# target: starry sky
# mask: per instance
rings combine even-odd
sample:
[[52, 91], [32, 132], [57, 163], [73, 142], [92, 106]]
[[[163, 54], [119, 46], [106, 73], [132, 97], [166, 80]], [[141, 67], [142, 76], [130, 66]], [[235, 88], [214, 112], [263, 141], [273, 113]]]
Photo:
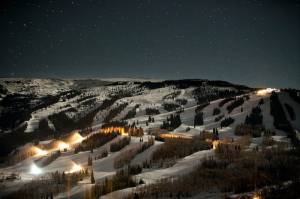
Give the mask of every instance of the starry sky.
[[0, 5], [0, 77], [46, 77], [69, 78], [104, 77], [136, 77], [168, 79], [196, 78], [205, 79], [218, 79], [253, 86], [286, 87], [300, 88], [300, 0], [294, 0], [21, 0], [1, 0]]

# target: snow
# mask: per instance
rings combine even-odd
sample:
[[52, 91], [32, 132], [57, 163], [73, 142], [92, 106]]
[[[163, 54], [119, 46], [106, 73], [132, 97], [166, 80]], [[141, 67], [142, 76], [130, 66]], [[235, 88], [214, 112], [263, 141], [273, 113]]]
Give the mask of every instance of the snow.
[[[141, 178], [146, 184], [154, 183], [157, 182], [162, 179], [166, 179], [177, 178], [178, 176], [186, 174], [191, 171], [194, 167], [200, 165], [201, 161], [208, 157], [214, 156], [214, 152], [212, 148], [211, 150], [205, 150], [194, 153], [180, 160], [173, 166], [168, 168], [162, 169], [153, 170], [145, 172], [142, 172], [142, 173], [135, 176], [135, 180], [138, 182]], [[126, 194], [133, 192], [136, 188], [137, 187], [132, 187], [134, 188], [129, 188], [120, 190], [113, 192], [101, 197], [101, 199], [118, 198], [119, 198]], [[141, 185], [139, 186], [143, 186], [145, 185]]]
[[60, 92], [68, 90], [74, 85], [74, 82], [70, 80], [47, 79], [37, 79], [15, 78], [1, 78], [0, 80], [0, 84], [5, 86], [7, 89], [9, 93], [30, 94], [38, 95], [39, 96], [54, 95]]
[[195, 166], [199, 165], [200, 161], [207, 157], [213, 156], [214, 154], [213, 148], [209, 150], [205, 150], [194, 153], [191, 155], [187, 156], [180, 160], [173, 166], [168, 168], [153, 170], [154, 171], [144, 172], [136, 176], [136, 179], [143, 179], [143, 180], [146, 184], [150, 183], [154, 183], [160, 180], [160, 179], [176, 177], [187, 173], [192, 170]]
[[[88, 113], [100, 106], [103, 100], [106, 97], [107, 93], [104, 88], [101, 89], [97, 88], [93, 88], [84, 93], [80, 95], [64, 101], [60, 101], [51, 105], [46, 108], [38, 109], [38, 110], [31, 113], [31, 117], [29, 121], [27, 121], [27, 127], [25, 131], [27, 133], [33, 132], [34, 130], [38, 129], [39, 125], [39, 122], [44, 119], [46, 119], [50, 128], [55, 129], [53, 125], [49, 119], [48, 121], [48, 116], [64, 111], [69, 118], [74, 120], [76, 121], [81, 118], [85, 116]], [[96, 100], [94, 106], [87, 106], [81, 105], [85, 102], [93, 98]], [[81, 101], [80, 102], [80, 98], [86, 97], [97, 93], [98, 92], [99, 92], [97, 97], [91, 97], [85, 100]], [[68, 110], [73, 107], [76, 111], [77, 112], [70, 111]], [[96, 92], [92, 92], [92, 90], [94, 91]]]
[[[218, 128], [220, 139], [236, 139], [240, 137], [234, 135], [234, 130], [237, 125], [243, 123], [246, 117], [251, 111], [253, 107], [257, 106], [260, 99], [264, 98], [264, 104], [261, 106], [264, 126], [268, 129], [274, 130], [277, 134], [272, 138], [276, 141], [288, 141], [285, 133], [274, 128], [273, 123], [273, 118], [270, 114], [270, 93], [260, 96], [253, 92], [250, 95], [250, 99], [245, 101], [243, 105], [235, 109], [230, 114], [226, 109], [230, 101], [220, 108], [222, 114], [226, 117], [231, 117], [235, 119], [234, 123], [228, 127], [220, 128], [220, 121], [215, 122], [215, 116], [213, 116], [213, 109], [217, 107], [221, 99], [213, 101], [202, 110], [204, 114], [204, 125], [193, 127], [195, 112], [197, 105], [192, 93], [195, 88], [179, 89], [169, 86], [152, 90], [144, 88], [140, 88], [131, 82], [125, 85], [109, 86], [102, 86], [85, 89], [80, 96], [76, 96], [65, 101], [60, 101], [51, 105], [46, 108], [38, 110], [32, 113], [27, 127], [26, 132], [33, 132], [38, 126], [40, 120], [46, 119], [50, 128], [55, 129], [55, 125], [47, 118], [51, 115], [62, 111], [66, 111], [67, 116], [75, 120], [85, 116], [89, 112], [100, 106], [104, 100], [109, 98], [110, 95], [120, 90], [132, 91], [133, 97], [126, 97], [118, 100], [108, 109], [99, 111], [94, 119], [93, 128], [96, 134], [96, 129], [102, 125], [103, 120], [110, 110], [125, 102], [129, 105], [117, 115], [113, 120], [119, 120], [125, 118], [123, 117], [139, 103], [140, 106], [135, 117], [128, 120], [129, 124], [139, 120], [138, 127], [142, 127], [145, 133], [151, 130], [159, 127], [166, 118], [171, 114], [177, 113], [176, 111], [168, 112], [162, 107], [164, 102], [176, 103], [176, 99], [185, 99], [189, 102], [184, 106], [184, 112], [181, 114], [182, 124], [171, 133], [180, 134], [190, 137], [197, 135], [204, 130], [212, 131], [213, 128]], [[150, 169], [144, 169], [142, 173], [135, 176], [136, 180], [142, 179], [146, 184], [150, 183], [154, 183], [164, 178], [175, 178], [181, 175], [188, 173], [206, 157], [215, 155], [213, 150], [206, 150], [197, 152], [178, 160], [174, 165], [168, 168]], [[123, 136], [118, 136], [105, 145], [94, 150], [92, 154], [88, 151], [76, 153], [75, 155], [73, 151], [63, 152], [62, 155], [50, 164], [42, 168], [42, 175], [56, 171], [67, 171], [71, 169], [73, 162], [80, 165], [86, 165], [89, 156], [95, 157], [105, 150], [109, 151], [110, 144], [119, 140]], [[74, 86], [74, 82], [71, 80], [62, 81], [56, 80], [26, 80], [26, 85], [22, 86], [15, 83], [8, 85], [1, 79], [0, 84], [5, 84], [10, 92], [24, 93], [28, 93], [30, 89], [41, 96], [68, 90]], [[137, 146], [139, 143], [139, 138], [132, 137], [131, 143], [118, 152], [109, 153], [107, 157], [101, 159], [93, 160], [93, 169], [96, 182], [100, 182], [107, 178], [115, 174], [116, 170], [113, 166], [114, 159], [124, 151]], [[19, 187], [37, 176], [30, 173], [32, 164], [38, 157], [30, 157], [23, 161], [10, 167], [0, 168], [0, 173], [11, 173], [16, 172], [20, 174], [22, 180], [9, 182], [2, 184], [9, 192]], [[56, 198], [83, 198], [83, 194], [94, 185], [89, 184], [89, 180], [85, 179], [76, 186], [71, 188], [70, 192], [57, 195]], [[141, 164], [146, 160], [150, 160], [152, 154], [163, 143], [156, 141], [154, 145], [134, 157], [130, 164]], [[296, 115], [296, 120], [291, 122], [294, 127], [299, 131], [300, 125], [300, 120], [297, 114], [300, 112], [299, 104], [293, 101], [286, 93], [280, 92], [279, 97], [282, 103], [286, 102], [294, 108]], [[159, 109], [160, 114], [152, 116], [156, 122], [145, 125], [149, 115], [145, 115], [145, 109], [150, 107]], [[136, 188], [127, 188], [129, 189], [120, 190], [107, 195], [103, 198], [119, 198], [120, 195], [130, 192]], [[250, 150], [261, 145], [262, 138], [252, 138], [249, 148]], [[173, 99], [164, 99], [164, 97], [180, 90], [180, 94]], [[91, 106], [84, 106], [82, 103], [90, 99], [95, 99], [95, 104]], [[84, 96], [92, 96], [84, 101], [77, 101]], [[52, 140], [47, 140], [39, 143], [44, 144], [48, 143]], [[147, 141], [149, 135], [144, 135], [144, 141]], [[71, 107], [77, 111], [67, 111]], [[225, 88], [210, 88], [208, 89], [227, 89]], [[117, 81], [117, 79], [109, 79], [112, 81]], [[207, 193], [208, 198], [211, 193]], [[243, 106], [243, 112], [240, 111]], [[186, 131], [189, 127], [190, 131]], [[53, 87], [50, 88], [51, 83]]]

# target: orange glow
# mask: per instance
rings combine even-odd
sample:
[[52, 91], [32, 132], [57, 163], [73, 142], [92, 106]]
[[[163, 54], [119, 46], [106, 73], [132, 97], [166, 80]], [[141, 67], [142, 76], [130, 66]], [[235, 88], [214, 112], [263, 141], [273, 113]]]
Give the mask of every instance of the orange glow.
[[117, 126], [119, 127], [110, 126], [112, 127], [104, 127], [99, 130], [101, 131], [99, 132], [108, 134], [112, 133], [116, 133], [120, 134], [124, 136], [130, 136], [128, 135], [135, 136], [140, 136], [144, 134], [143, 131], [143, 129], [141, 128], [132, 127], [128, 126], [123, 127]]
[[221, 142], [220, 140], [215, 140], [211, 143], [213, 144], [213, 148], [214, 150], [217, 149], [218, 145], [219, 146]]
[[124, 135], [128, 136], [128, 133], [125, 132], [125, 128], [123, 127], [109, 127], [105, 128], [102, 128], [100, 131], [104, 133], [108, 133], [106, 134], [116, 132], [122, 134], [120, 135]]
[[35, 154], [35, 155], [39, 156], [43, 156], [47, 155], [47, 151], [46, 151], [34, 146], [33, 149], [33, 150]]
[[65, 173], [73, 173], [78, 172], [82, 170], [83, 170], [82, 166], [79, 165], [74, 162], [72, 162], [73, 165], [71, 169]]
[[190, 139], [192, 138], [182, 133], [166, 133], [164, 134], [160, 134], [160, 137], [165, 138], [181, 138]]
[[74, 144], [81, 143], [84, 139], [78, 132], [74, 132], [76, 133], [72, 133], [74, 134], [70, 137], [69, 142], [69, 143]]
[[261, 197], [259, 195], [255, 194], [253, 195], [253, 199], [261, 199]]

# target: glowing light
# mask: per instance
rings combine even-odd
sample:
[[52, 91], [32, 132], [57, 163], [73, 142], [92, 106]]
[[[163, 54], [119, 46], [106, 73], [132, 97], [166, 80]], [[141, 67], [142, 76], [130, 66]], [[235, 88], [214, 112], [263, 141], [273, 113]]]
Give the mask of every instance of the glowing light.
[[217, 148], [221, 142], [219, 140], [215, 140], [211, 143], [213, 144], [213, 148], [214, 150], [217, 149]]
[[33, 147], [33, 149], [36, 155], [38, 156], [42, 156], [47, 155], [47, 151], [41, 149], [37, 147]]
[[264, 96], [273, 92], [279, 92], [279, 90], [274, 88], [265, 88], [267, 89], [262, 89], [257, 91], [256, 94], [260, 96]]
[[123, 127], [109, 127], [101, 129], [101, 132], [108, 134], [111, 133], [116, 132], [121, 134], [122, 135], [128, 136], [128, 133], [125, 132], [125, 128]]
[[75, 144], [80, 143], [84, 140], [84, 136], [83, 138], [78, 132], [74, 132], [69, 141], [69, 143]]
[[42, 170], [34, 164], [31, 165], [30, 173], [34, 175], [38, 175], [42, 173]]
[[179, 138], [188, 139], [189, 139], [193, 138], [188, 135], [183, 133], [179, 133], [177, 132], [175, 133], [168, 133], [160, 134], [160, 137], [165, 138]]
[[261, 199], [261, 197], [259, 195], [255, 194], [254, 193], [253, 199]]
[[73, 162], [72, 163], [73, 165], [71, 169], [65, 173], [71, 173], [78, 172], [82, 170], [83, 170], [82, 166], [79, 165]]
[[70, 148], [70, 145], [62, 141], [59, 141], [57, 148], [60, 150], [62, 150]]

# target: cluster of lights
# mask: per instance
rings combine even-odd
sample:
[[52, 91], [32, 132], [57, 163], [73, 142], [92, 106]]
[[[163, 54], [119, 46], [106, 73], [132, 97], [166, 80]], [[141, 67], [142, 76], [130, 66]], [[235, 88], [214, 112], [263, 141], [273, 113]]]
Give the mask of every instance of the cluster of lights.
[[265, 88], [267, 89], [262, 89], [257, 91], [256, 94], [260, 96], [264, 96], [273, 92], [279, 92], [279, 90], [274, 88]]
[[113, 127], [108, 127], [102, 128], [101, 127], [100, 132], [108, 134], [113, 133], [115, 132], [120, 134], [124, 136], [127, 136], [132, 133], [139, 131], [139, 129], [134, 127], [133, 128], [131, 127], [115, 127], [111, 126]]
[[[38, 167], [35, 163], [33, 163], [30, 168], [30, 174], [37, 175], [43, 174], [42, 173], [42, 169]], [[79, 165], [72, 161], [72, 168], [68, 171], [65, 173], [74, 173], [79, 172], [83, 170], [82, 166]]]
[[192, 138], [183, 133], [163, 133], [165, 134], [160, 134], [160, 137], [165, 138], [179, 138], [190, 139]]
[[61, 150], [70, 149], [71, 147], [71, 145], [81, 143], [85, 138], [81, 136], [78, 132], [76, 132], [70, 137], [68, 143], [60, 140], [55, 141], [55, 147], [52, 149], [48, 151], [42, 149], [36, 146], [32, 146], [31, 150], [32, 150], [36, 157], [37, 156], [45, 156], [51, 151], [57, 150]]
[[[65, 142], [60, 140], [56, 141], [56, 145], [54, 149], [50, 150], [50, 151], [55, 150], [61, 150], [70, 149], [70, 148], [72, 144], [76, 144], [82, 142], [85, 138], [81, 136], [78, 132], [76, 132], [69, 138], [68, 143]], [[49, 151], [43, 150], [40, 148], [36, 146], [33, 146], [32, 149], [33, 153], [34, 151], [35, 156], [46, 156], [49, 152]], [[42, 174], [42, 169], [38, 167], [35, 163], [33, 163], [30, 168], [30, 172], [29, 173], [34, 175], [38, 175]], [[80, 171], [84, 169], [79, 165], [73, 162], [72, 163], [72, 168], [68, 171], [65, 173], [72, 173]]]
[[108, 127], [106, 128], [102, 128], [101, 131], [102, 132], [109, 134], [108, 133], [118, 132], [123, 135], [127, 135], [129, 134], [125, 133], [125, 128], [123, 127]]

